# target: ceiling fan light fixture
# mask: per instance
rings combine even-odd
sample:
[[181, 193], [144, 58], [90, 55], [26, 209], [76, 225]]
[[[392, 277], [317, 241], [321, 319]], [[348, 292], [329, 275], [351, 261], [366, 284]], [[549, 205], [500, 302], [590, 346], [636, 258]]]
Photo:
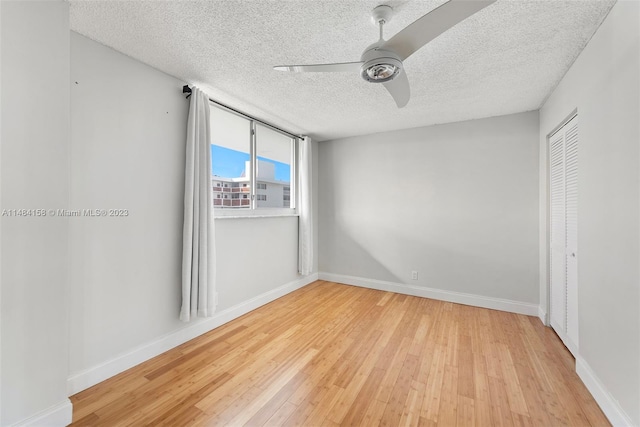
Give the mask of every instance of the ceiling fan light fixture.
[[402, 69], [402, 63], [398, 60], [394, 58], [377, 58], [372, 60], [365, 62], [361, 68], [361, 75], [364, 80], [374, 83], [383, 83], [392, 80], [399, 74]]
[[385, 81], [392, 78], [399, 70], [399, 68], [393, 65], [389, 64], [376, 64], [366, 69], [366, 73], [369, 80], [374, 80], [376, 81], [381, 80]]

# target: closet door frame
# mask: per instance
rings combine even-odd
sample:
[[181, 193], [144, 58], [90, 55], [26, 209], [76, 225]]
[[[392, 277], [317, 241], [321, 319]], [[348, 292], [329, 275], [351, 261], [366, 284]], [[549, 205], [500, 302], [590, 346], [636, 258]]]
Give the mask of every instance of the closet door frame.
[[[546, 255], [546, 301], [543, 302], [546, 304], [546, 311], [544, 315], [543, 321], [545, 325], [551, 327], [551, 261], [552, 254], [551, 247], [551, 237], [552, 223], [551, 212], [552, 208], [551, 199], [551, 148], [550, 143], [553, 136], [555, 135], [572, 120], [578, 116], [578, 110], [576, 108], [550, 132], [546, 136], [545, 142], [546, 160], [546, 226], [546, 245], [545, 249]], [[573, 348], [568, 347], [575, 357], [578, 353], [577, 343], [571, 342]], [[567, 331], [564, 331], [564, 336], [560, 337], [566, 346]]]

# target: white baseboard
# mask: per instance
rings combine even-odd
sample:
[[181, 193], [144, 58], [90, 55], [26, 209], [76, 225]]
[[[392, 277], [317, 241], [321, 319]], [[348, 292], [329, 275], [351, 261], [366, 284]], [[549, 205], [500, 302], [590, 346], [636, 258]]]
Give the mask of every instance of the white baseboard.
[[55, 427], [66, 426], [72, 423], [72, 415], [73, 409], [71, 401], [66, 398], [63, 402], [46, 409], [30, 417], [15, 424], [16, 427], [43, 427], [48, 426]]
[[538, 309], [538, 316], [542, 323], [546, 326], [548, 326], [547, 322], [546, 315], [547, 314], [542, 307], [543, 306], [539, 306]]
[[320, 272], [319, 279], [340, 283], [379, 290], [445, 301], [497, 310], [510, 312], [532, 316], [539, 316], [539, 306], [534, 304], [457, 292], [424, 287], [357, 277], [330, 273]]
[[584, 359], [580, 357], [576, 357], [576, 372], [596, 401], [608, 419], [614, 427], [630, 426], [634, 425], [631, 419], [620, 406], [616, 399], [614, 399]]
[[138, 347], [127, 353], [118, 356], [101, 364], [80, 372], [70, 375], [67, 381], [67, 391], [69, 395], [75, 394], [128, 369], [167, 351], [177, 346], [243, 315], [259, 307], [311, 283], [318, 280], [318, 272], [291, 282], [222, 311], [209, 318], [196, 320], [179, 330], [161, 337], [154, 341]]

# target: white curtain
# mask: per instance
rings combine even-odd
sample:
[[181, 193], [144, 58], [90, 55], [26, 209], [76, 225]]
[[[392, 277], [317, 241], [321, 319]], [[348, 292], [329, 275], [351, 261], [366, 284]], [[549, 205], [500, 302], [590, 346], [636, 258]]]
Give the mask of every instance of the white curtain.
[[207, 95], [194, 86], [191, 93], [187, 129], [185, 179], [182, 280], [182, 303], [180, 317], [181, 321], [190, 321], [192, 317], [207, 317], [213, 315], [217, 299], [215, 283], [215, 255], [213, 209], [211, 181], [211, 153], [210, 148], [211, 138], [209, 100]]
[[298, 161], [299, 173], [299, 204], [298, 208], [299, 218], [299, 264], [298, 269], [300, 274], [304, 276], [308, 275], [312, 272], [313, 266], [313, 235], [312, 212], [312, 156], [311, 141], [309, 137], [305, 137], [299, 140], [299, 145], [298, 149], [299, 157]]

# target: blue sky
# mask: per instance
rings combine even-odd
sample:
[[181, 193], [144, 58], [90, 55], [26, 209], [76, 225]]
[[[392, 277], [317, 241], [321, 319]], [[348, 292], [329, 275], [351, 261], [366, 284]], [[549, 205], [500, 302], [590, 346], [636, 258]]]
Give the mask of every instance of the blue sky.
[[[249, 154], [215, 145], [211, 144], [212, 170], [212, 174], [222, 177], [231, 178], [240, 177], [245, 167], [245, 162], [249, 160]], [[262, 157], [257, 157], [260, 160], [269, 162], [275, 164], [275, 179], [281, 181], [290, 181], [290, 165]]]

